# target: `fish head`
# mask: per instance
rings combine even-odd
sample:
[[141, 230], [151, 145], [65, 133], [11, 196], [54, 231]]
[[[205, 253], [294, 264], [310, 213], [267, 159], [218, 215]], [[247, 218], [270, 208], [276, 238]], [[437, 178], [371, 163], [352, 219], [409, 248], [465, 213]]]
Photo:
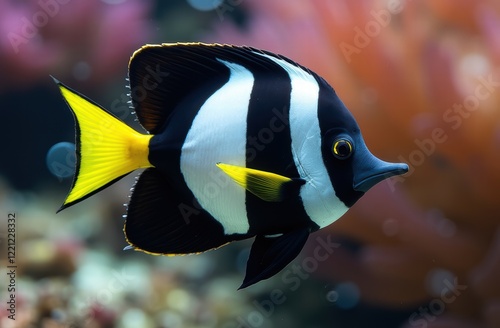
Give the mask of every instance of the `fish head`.
[[381, 160], [372, 154], [366, 145], [357, 122], [338, 97], [320, 107], [320, 119], [322, 134], [322, 156], [337, 197], [349, 208], [371, 188], [378, 183], [388, 178], [408, 172], [408, 165], [404, 163], [392, 163]]

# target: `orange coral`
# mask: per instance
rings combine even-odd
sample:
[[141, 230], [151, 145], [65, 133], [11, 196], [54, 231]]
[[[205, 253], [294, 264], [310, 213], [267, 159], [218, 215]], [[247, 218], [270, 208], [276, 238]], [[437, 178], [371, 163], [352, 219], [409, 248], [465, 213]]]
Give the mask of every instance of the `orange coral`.
[[[447, 272], [452, 282], [465, 287], [453, 301], [445, 304], [444, 313], [425, 321], [428, 327], [466, 327], [473, 326], [498, 327], [500, 323], [500, 280], [500, 242], [498, 188], [500, 177], [500, 7], [496, 1], [430, 1], [379, 1], [375, 0], [351, 1], [268, 1], [257, 0], [243, 3], [248, 6], [251, 17], [246, 31], [241, 31], [223, 20], [209, 40], [256, 46], [284, 54], [316, 71], [330, 82], [358, 120], [368, 145], [375, 154], [387, 160], [396, 161], [405, 160], [411, 167], [410, 174], [379, 185], [370, 191], [343, 219], [319, 233], [347, 237], [361, 242], [361, 251], [354, 253], [340, 249], [317, 272], [320, 276], [337, 281], [347, 280], [356, 282], [365, 301], [384, 304], [389, 307], [406, 307], [441, 300], [429, 288], [429, 281], [438, 279], [437, 287], [445, 281], [434, 272]], [[407, 321], [412, 326], [425, 317], [419, 312]], [[466, 317], [472, 323], [468, 324], [456, 319]]]

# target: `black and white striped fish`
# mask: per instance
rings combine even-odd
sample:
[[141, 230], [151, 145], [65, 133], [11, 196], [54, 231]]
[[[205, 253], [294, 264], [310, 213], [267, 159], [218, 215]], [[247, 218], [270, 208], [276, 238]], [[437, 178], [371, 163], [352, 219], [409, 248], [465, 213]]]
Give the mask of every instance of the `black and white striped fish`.
[[233, 241], [256, 237], [250, 252], [243, 288], [275, 275], [299, 254], [310, 233], [329, 225], [340, 217], [371, 187], [386, 178], [407, 172], [408, 165], [387, 163], [373, 156], [366, 147], [356, 121], [326, 81], [313, 72], [283, 56], [248, 47], [194, 43], [145, 45], [133, 54], [128, 68], [132, 103], [139, 122], [149, 133], [138, 133], [92, 101], [58, 82], [59, 87], [75, 117], [76, 127], [77, 166], [71, 191], [60, 210], [76, 203], [105, 188], [127, 174], [139, 168], [146, 168], [135, 185], [128, 206], [124, 231], [128, 242], [134, 249], [154, 254], [174, 255], [198, 253], [217, 248]]

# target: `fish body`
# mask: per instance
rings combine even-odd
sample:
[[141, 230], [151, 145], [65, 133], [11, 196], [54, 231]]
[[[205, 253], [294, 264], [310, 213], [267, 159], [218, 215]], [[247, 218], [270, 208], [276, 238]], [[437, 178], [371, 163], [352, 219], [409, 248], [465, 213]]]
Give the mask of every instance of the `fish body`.
[[129, 76], [132, 104], [139, 121], [148, 133], [139, 133], [127, 126], [95, 103], [58, 82], [60, 89], [75, 117], [77, 129], [77, 167], [72, 188], [61, 209], [68, 207], [101, 190], [125, 175], [139, 168], [144, 168], [135, 185], [128, 205], [124, 230], [127, 241], [134, 249], [154, 254], [174, 255], [198, 253], [217, 248], [233, 241], [255, 237], [247, 265], [243, 288], [276, 274], [299, 254], [310, 233], [327, 226], [339, 218], [370, 188], [387, 177], [405, 173], [408, 169], [407, 164], [392, 164], [379, 160], [368, 151], [355, 120], [328, 83], [317, 74], [285, 57], [254, 48], [202, 43], [146, 45], [134, 53], [129, 64]]

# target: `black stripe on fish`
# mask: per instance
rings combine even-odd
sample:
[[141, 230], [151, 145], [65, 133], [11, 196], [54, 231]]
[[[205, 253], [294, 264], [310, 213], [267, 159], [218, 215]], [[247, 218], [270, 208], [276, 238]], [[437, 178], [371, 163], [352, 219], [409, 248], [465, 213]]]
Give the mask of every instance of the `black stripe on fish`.
[[[332, 154], [332, 145], [339, 136], [346, 135], [352, 138], [355, 149], [359, 141], [360, 131], [359, 127], [351, 114], [330, 85], [320, 77], [316, 76], [320, 88], [318, 112], [318, 116], [322, 137], [322, 156], [337, 197], [349, 208], [364, 194], [353, 189], [352, 184], [354, 174], [352, 163], [356, 154], [353, 157], [346, 160], [338, 160]], [[330, 110], [335, 107], [335, 111]], [[339, 127], [334, 129], [331, 127]]]
[[[248, 66], [255, 79], [250, 100], [247, 122], [246, 166], [292, 178], [298, 178], [299, 174], [294, 164], [291, 149], [291, 141], [289, 117], [291, 85], [289, 75], [281, 66], [263, 57], [270, 65], [264, 69], [257, 67]], [[299, 190], [297, 187], [295, 195], [291, 195], [281, 202], [264, 202], [247, 190], [246, 197], [247, 212], [250, 224], [250, 233], [261, 234], [272, 234], [294, 229], [308, 224], [307, 217], [299, 197]], [[273, 217], [272, 223], [266, 218]]]

